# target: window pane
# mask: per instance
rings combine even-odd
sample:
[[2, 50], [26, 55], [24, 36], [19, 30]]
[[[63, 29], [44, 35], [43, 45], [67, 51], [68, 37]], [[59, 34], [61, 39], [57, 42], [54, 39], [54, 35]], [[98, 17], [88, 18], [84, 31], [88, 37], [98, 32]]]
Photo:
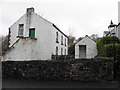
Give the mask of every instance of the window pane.
[[65, 50], [65, 56], [66, 54], [66, 48]]
[[58, 32], [56, 32], [56, 41], [58, 44]]
[[35, 28], [30, 28], [29, 31], [29, 37], [34, 38], [35, 36]]
[[19, 27], [18, 36], [23, 36], [23, 34], [24, 24], [19, 24]]
[[61, 55], [63, 55], [63, 48], [61, 48]]
[[63, 36], [61, 36], [61, 45], [63, 45]]
[[58, 55], [58, 47], [56, 47], [56, 55]]
[[66, 37], [65, 39], [65, 47], [66, 45]]

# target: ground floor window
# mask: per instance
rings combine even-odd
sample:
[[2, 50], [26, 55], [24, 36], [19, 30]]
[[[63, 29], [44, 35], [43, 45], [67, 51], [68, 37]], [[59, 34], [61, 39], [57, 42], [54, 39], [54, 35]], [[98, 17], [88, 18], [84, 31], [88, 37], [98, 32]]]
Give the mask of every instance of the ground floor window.
[[64, 52], [65, 54], [66, 56], [66, 48]]
[[61, 48], [61, 55], [63, 55], [63, 48]]
[[58, 55], [58, 45], [56, 48], [56, 55]]

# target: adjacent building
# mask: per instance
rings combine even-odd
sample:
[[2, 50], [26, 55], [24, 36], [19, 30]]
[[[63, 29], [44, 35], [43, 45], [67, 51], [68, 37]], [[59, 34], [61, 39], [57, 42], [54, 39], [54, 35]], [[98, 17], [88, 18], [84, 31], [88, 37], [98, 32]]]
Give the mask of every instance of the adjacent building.
[[117, 36], [120, 40], [120, 2], [119, 0], [118, 7], [118, 19], [117, 32]]
[[120, 39], [120, 21], [118, 25], [117, 24], [116, 34], [119, 39]]
[[108, 27], [109, 31], [104, 31], [103, 33], [103, 37], [108, 36], [115, 36], [119, 38], [120, 40], [120, 22], [118, 25], [114, 24], [113, 23], [111, 19], [111, 22], [109, 26]]
[[53, 54], [54, 55], [68, 55], [68, 39], [67, 35], [64, 34], [56, 25], [52, 23], [35, 13], [34, 8], [27, 8], [26, 13], [18, 20], [9, 28], [9, 51], [3, 56], [4, 60], [17, 60], [15, 61], [24, 60], [51, 60]]
[[75, 59], [89, 58], [88, 59], [90, 58], [94, 58], [97, 54], [98, 56], [97, 46], [96, 42], [92, 40], [89, 36], [86, 35], [86, 36], [79, 41], [75, 44]]

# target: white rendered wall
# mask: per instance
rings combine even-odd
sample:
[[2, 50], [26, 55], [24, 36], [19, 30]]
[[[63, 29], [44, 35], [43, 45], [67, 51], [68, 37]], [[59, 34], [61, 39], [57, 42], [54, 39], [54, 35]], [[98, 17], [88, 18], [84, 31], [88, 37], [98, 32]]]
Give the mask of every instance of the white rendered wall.
[[[118, 23], [120, 23], [120, 0], [118, 3]], [[117, 36], [120, 40], [120, 24], [117, 28]]]

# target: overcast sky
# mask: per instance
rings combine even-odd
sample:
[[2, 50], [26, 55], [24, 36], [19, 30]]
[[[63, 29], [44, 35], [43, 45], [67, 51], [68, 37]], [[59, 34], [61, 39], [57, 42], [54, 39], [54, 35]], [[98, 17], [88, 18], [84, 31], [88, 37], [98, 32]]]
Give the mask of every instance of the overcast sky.
[[117, 24], [118, 22], [118, 1], [120, 0], [0, 0], [0, 27], [1, 27], [0, 31], [0, 35], [7, 35], [8, 33], [8, 28], [24, 14], [25, 14], [26, 10], [26, 8], [33, 7], [35, 8], [35, 12], [41, 16], [45, 18], [49, 21], [53, 23], [59, 28], [66, 34], [68, 35], [71, 34], [77, 38], [79, 37], [83, 37], [86, 35], [99, 34], [97, 35], [102, 36], [104, 31], [108, 30], [108, 28], [107, 28], [110, 23], [110, 20], [113, 20], [113, 23]]

